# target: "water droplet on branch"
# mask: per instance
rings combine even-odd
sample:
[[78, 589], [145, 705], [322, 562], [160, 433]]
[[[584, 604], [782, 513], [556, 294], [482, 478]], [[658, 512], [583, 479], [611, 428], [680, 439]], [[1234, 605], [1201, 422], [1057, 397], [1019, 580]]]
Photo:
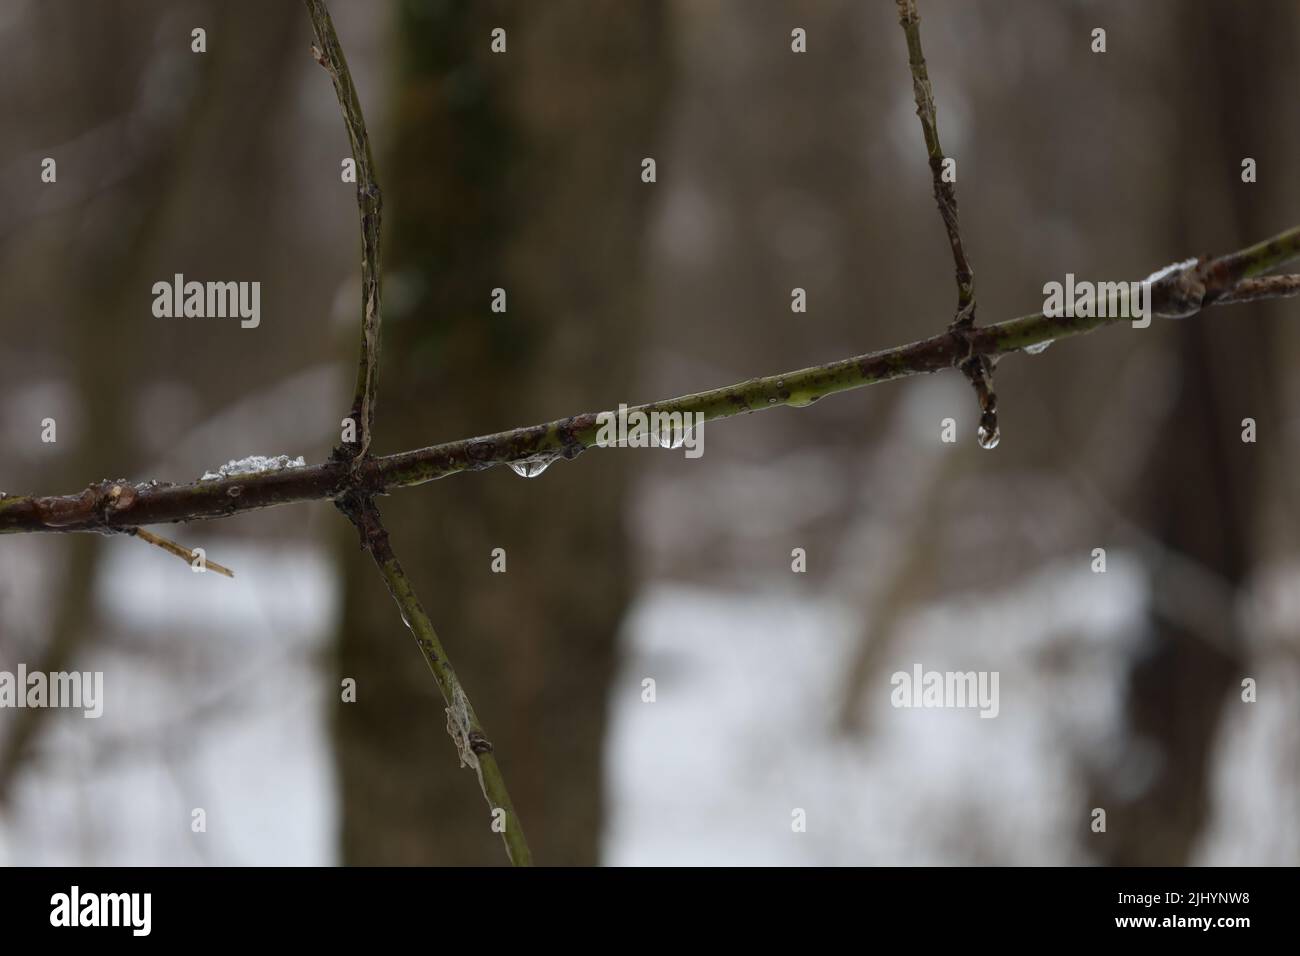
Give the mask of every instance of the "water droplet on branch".
[[670, 421], [661, 427], [659, 431], [650, 433], [650, 446], [668, 449], [679, 449], [690, 439], [694, 432], [693, 427]]
[[509, 466], [517, 475], [527, 478], [539, 477], [550, 465], [560, 457], [557, 453], [550, 453], [520, 460], [509, 462]]

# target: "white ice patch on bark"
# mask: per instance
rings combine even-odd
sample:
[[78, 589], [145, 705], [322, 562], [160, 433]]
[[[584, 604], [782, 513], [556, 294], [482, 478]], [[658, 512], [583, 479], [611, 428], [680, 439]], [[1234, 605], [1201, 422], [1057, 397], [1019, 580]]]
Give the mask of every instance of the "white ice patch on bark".
[[1182, 261], [1173, 263], [1155, 271], [1142, 281], [1153, 284], [1175, 273], [1184, 271], [1197, 265], [1199, 260], [1196, 258], [1192, 258]]
[[285, 455], [270, 457], [256, 455], [236, 460], [232, 460], [222, 466], [215, 472], [205, 472], [200, 480], [217, 480], [230, 477], [252, 475], [299, 467], [305, 467], [306, 463], [302, 455], [292, 459]]

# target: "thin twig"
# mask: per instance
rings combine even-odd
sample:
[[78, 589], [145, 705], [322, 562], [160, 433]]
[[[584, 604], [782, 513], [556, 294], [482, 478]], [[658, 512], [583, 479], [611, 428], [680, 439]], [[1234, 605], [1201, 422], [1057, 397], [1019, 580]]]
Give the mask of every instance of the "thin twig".
[[975, 317], [974, 273], [963, 247], [954, 182], [943, 180], [944, 155], [939, 140], [934, 99], [920, 40], [920, 19], [914, 0], [896, 0], [901, 24], [905, 33], [913, 82], [914, 96], [931, 167], [935, 199], [951, 246], [958, 292], [958, 304], [954, 324], [972, 325]]
[[531, 853], [489, 740], [451, 664], [432, 624], [394, 552], [376, 506], [370, 496], [350, 494], [339, 503], [340, 510], [347, 514], [358, 530], [363, 547], [370, 552], [437, 683], [447, 706], [447, 729], [459, 751], [461, 763], [476, 770], [481, 790], [492, 811], [493, 823], [498, 825], [512, 865], [529, 866], [532, 862]]
[[[936, 203], [945, 227], [953, 256], [958, 294], [957, 309], [950, 328], [955, 331], [971, 329], [975, 325], [976, 302], [973, 283], [974, 273], [962, 242], [954, 176], [950, 179], [944, 177], [945, 157], [939, 140], [935, 103], [920, 40], [920, 19], [915, 0], [896, 0], [901, 25], [906, 37], [915, 100], [929, 159]], [[984, 447], [993, 448], [998, 441], [997, 398], [993, 384], [993, 364], [988, 356], [971, 353], [957, 365], [973, 386], [981, 409], [979, 440]]]
[[[196, 555], [194, 551], [186, 548], [168, 539], [137, 527], [125, 528], [125, 533], [139, 538], [162, 549], [188, 563], [192, 563]], [[210, 560], [205, 557], [203, 563], [206, 568], [233, 579], [234, 572], [222, 565]]]
[[[353, 472], [346, 463], [331, 461], [304, 467], [181, 485], [138, 485], [129, 500], [110, 500], [104, 484], [93, 484], [77, 496], [0, 496], [0, 534], [41, 532], [112, 531], [134, 526], [214, 518], [301, 501], [335, 499], [355, 488], [377, 495], [452, 475], [548, 455], [570, 458], [597, 444], [598, 414], [585, 414], [367, 460]], [[831, 394], [956, 366], [969, 354], [1000, 356], [1111, 326], [1129, 325], [1129, 317], [1046, 316], [1039, 312], [961, 333], [949, 331], [915, 343], [636, 407], [630, 411], [701, 414], [707, 422], [783, 406], [803, 407]], [[1266, 289], [1271, 297], [1300, 296], [1300, 284], [1285, 277], [1253, 280], [1261, 273], [1300, 257], [1300, 226], [1223, 258], [1206, 261], [1193, 270], [1201, 305], [1233, 304], [1239, 283], [1245, 294], [1255, 298]], [[1190, 284], [1186, 271], [1152, 285], [1153, 313], [1160, 317], [1170, 289]]]
[[381, 228], [382, 196], [377, 180], [370, 142], [359, 97], [328, 10], [323, 0], [305, 0], [316, 38], [312, 52], [317, 61], [330, 75], [342, 112], [356, 167], [358, 201], [362, 242], [362, 304], [360, 354], [354, 399], [349, 415], [356, 428], [356, 442], [341, 442], [337, 454], [342, 459], [361, 460], [369, 451], [377, 391], [381, 317]]
[[370, 552], [432, 672], [447, 704], [448, 730], [459, 748], [461, 763], [475, 768], [482, 792], [493, 812], [493, 826], [499, 825], [511, 863], [518, 866], [531, 865], [531, 855], [490, 743], [460, 682], [455, 675], [433, 627], [392, 549], [371, 491], [359, 485], [360, 469], [371, 461], [369, 453], [376, 401], [381, 322], [381, 269], [380, 256], [381, 198], [363, 112], [344, 54], [324, 0], [305, 0], [318, 42], [312, 53], [332, 78], [356, 161], [362, 244], [362, 331], [356, 391], [351, 416], [357, 427], [356, 443], [340, 442], [333, 459], [348, 466], [347, 492], [335, 500], [336, 507], [355, 525], [364, 547]]

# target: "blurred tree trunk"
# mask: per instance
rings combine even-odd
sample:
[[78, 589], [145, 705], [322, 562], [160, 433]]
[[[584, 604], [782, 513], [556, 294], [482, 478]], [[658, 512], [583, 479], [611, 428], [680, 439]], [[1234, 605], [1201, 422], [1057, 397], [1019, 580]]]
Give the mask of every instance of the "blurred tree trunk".
[[[67, 70], [99, 78], [59, 97], [57, 108], [101, 127], [133, 115], [142, 126], [152, 121], [164, 143], [151, 151], [140, 150], [123, 182], [95, 189], [84, 184], [95, 173], [60, 159], [60, 180], [84, 192], [84, 200], [23, 230], [0, 228], [0, 252], [26, 238], [34, 248], [15, 255], [8, 285], [37, 287], [54, 302], [62, 323], [34, 342], [65, 359], [62, 365], [76, 394], [75, 415], [56, 420], [58, 441], [72, 447], [41, 470], [43, 487], [72, 490], [95, 480], [139, 475], [142, 453], [135, 399], [154, 379], [183, 364], [183, 352], [150, 327], [153, 354], [119, 346], [149, 313], [141, 304], [141, 290], [171, 270], [157, 261], [176, 246], [176, 234], [189, 228], [181, 207], [185, 197], [213, 186], [202, 165], [206, 155], [215, 154], [212, 165], [233, 177], [228, 158], [204, 145], [229, 141], [233, 130], [255, 139], [266, 135], [271, 98], [265, 95], [249, 104], [235, 78], [250, 76], [245, 63], [222, 43], [202, 60], [202, 88], [175, 129], [153, 117], [142, 102], [141, 76], [160, 52], [150, 47], [110, 4], [89, 9], [66, 4], [37, 10], [36, 34], [72, 37], [66, 46]], [[100, 535], [69, 535], [61, 542], [66, 552], [48, 633], [33, 671], [54, 672], [83, 667], [86, 641], [100, 636], [92, 589], [107, 545]], [[257, 35], [257, 41], [244, 44], [244, 55], [264, 67], [258, 75], [266, 85], [283, 70], [297, 11], [225, 7], [206, 22], [219, 33]], [[24, 709], [0, 737], [0, 804], [4, 802], [50, 711]], [[29, 237], [48, 231], [55, 254]], [[39, 421], [31, 422], [31, 444], [41, 443]], [[34, 96], [53, 96], [36, 82]], [[8, 654], [0, 642], [0, 665]]]
[[[665, 68], [660, 4], [410, 4], [399, 6], [392, 145], [380, 162], [387, 244], [384, 348], [376, 440], [379, 450], [414, 447], [625, 401], [636, 349], [642, 240], [653, 187], [640, 182], [640, 159], [654, 152]], [[447, 480], [380, 501], [395, 542], [493, 741], [537, 861], [552, 864], [596, 863], [601, 821], [601, 752], [617, 631], [629, 593], [625, 454], [591, 452], [579, 463], [559, 463], [537, 480], [523, 481], [505, 469]], [[339, 705], [335, 727], [341, 782], [343, 862], [351, 864], [476, 864], [505, 861], [471, 772], [458, 768], [437, 690], [370, 563], [350, 538], [344, 546], [346, 583], [338, 673], [357, 680], [358, 700]], [[491, 32], [507, 30], [507, 53], [490, 52]], [[491, 572], [492, 550], [505, 548], [507, 573]], [[506, 290], [507, 312], [491, 311], [494, 288]]]
[[[1234, 705], [1243, 671], [1243, 637], [1232, 600], [1248, 579], [1258, 552], [1256, 503], [1264, 480], [1260, 445], [1241, 442], [1242, 418], [1255, 417], [1265, 441], [1282, 433], [1268, 319], [1261, 315], [1273, 305], [1245, 306], [1256, 313], [1218, 322], [1205, 314], [1179, 325], [1169, 343], [1179, 357], [1180, 381], [1177, 399], [1144, 468], [1138, 493], [1147, 527], [1170, 551], [1190, 559], [1227, 585], [1228, 600], [1212, 615], [1186, 614], [1203, 595], [1188, 593], [1187, 583], [1153, 568], [1154, 599], [1148, 640], [1130, 667], [1125, 703], [1130, 760], [1120, 762], [1122, 778], [1094, 779], [1092, 804], [1107, 809], [1108, 834], [1090, 843], [1106, 863], [1122, 865], [1186, 865], [1209, 815], [1212, 762], [1225, 709]], [[1289, 172], [1270, 166], [1257, 150], [1277, 139], [1274, 127], [1288, 109], [1300, 22], [1293, 8], [1218, 5], [1185, 9], [1174, 23], [1187, 64], [1179, 73], [1188, 124], [1179, 128], [1169, 159], [1176, 227], [1169, 240], [1172, 250], [1232, 249], [1279, 230]], [[1263, 171], [1258, 184], [1241, 183], [1241, 162], [1247, 155], [1257, 158]]]

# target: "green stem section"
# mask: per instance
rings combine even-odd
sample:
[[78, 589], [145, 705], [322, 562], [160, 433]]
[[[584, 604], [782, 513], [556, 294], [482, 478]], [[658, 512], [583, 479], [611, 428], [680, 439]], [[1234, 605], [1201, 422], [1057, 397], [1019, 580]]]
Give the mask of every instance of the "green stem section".
[[511, 862], [514, 866], [532, 866], [532, 858], [519, 817], [515, 811], [490, 742], [427, 614], [390, 544], [388, 532], [383, 527], [378, 509], [369, 497], [349, 495], [339, 502], [339, 507], [357, 527], [363, 544], [372, 556], [447, 704], [447, 730], [457, 747], [462, 764], [475, 769], [482, 792], [492, 812], [490, 823], [501, 835]]

